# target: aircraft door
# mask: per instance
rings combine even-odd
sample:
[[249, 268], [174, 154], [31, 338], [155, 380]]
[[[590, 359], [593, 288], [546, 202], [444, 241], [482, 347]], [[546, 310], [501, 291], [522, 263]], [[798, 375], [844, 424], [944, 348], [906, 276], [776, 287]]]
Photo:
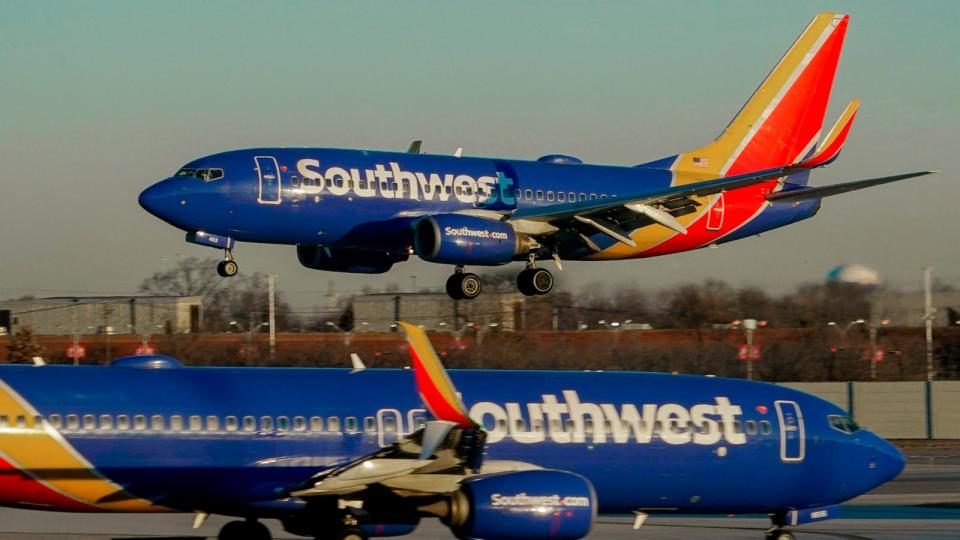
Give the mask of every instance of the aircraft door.
[[802, 462], [805, 455], [805, 431], [802, 414], [798, 404], [792, 401], [778, 401], [775, 404], [780, 425], [780, 453], [781, 461], [788, 462]]
[[378, 443], [380, 447], [385, 447], [399, 441], [402, 429], [402, 417], [400, 412], [395, 409], [382, 409], [377, 412], [376, 420], [377, 424]]
[[255, 160], [259, 181], [258, 202], [262, 204], [279, 204], [281, 200], [281, 181], [279, 173], [279, 169], [275, 158], [270, 156], [256, 156]]
[[709, 231], [718, 231], [722, 228], [724, 219], [725, 207], [724, 194], [721, 192], [716, 196], [717, 198], [713, 205], [708, 210], [706, 229]]

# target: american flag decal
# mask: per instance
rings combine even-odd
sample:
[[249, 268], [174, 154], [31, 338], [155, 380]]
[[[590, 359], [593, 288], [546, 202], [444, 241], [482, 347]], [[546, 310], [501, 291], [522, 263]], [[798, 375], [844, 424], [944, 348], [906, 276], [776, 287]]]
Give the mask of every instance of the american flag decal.
[[708, 158], [693, 157], [693, 164], [694, 166], [703, 168], [708, 166]]

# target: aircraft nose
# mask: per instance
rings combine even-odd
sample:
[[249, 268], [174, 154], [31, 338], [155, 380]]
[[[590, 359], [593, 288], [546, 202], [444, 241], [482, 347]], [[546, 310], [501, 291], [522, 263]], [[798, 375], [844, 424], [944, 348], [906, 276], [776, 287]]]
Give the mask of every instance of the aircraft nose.
[[902, 452], [890, 443], [876, 435], [876, 440], [874, 444], [875, 456], [872, 460], [872, 464], [879, 476], [878, 481], [878, 485], [893, 479], [901, 473], [906, 464], [906, 460]]
[[139, 204], [149, 213], [177, 227], [174, 221], [179, 211], [183, 197], [181, 182], [175, 178], [168, 178], [158, 182], [144, 190], [140, 195], [138, 199]]

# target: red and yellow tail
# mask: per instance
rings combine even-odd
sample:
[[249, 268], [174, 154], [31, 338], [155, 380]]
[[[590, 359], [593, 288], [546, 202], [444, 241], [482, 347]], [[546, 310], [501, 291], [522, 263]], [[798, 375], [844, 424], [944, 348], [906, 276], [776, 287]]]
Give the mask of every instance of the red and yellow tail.
[[815, 17], [719, 137], [711, 144], [681, 155], [674, 165], [678, 183], [696, 182], [705, 178], [736, 175], [748, 172], [798, 163], [814, 148], [822, 126], [849, 19], [847, 14], [821, 13]]
[[469, 418], [467, 408], [462, 402], [429, 340], [425, 331], [414, 325], [398, 321], [398, 324], [405, 332], [414, 366], [416, 384], [423, 403], [438, 420], [454, 422], [459, 427], [477, 427], [476, 423]]

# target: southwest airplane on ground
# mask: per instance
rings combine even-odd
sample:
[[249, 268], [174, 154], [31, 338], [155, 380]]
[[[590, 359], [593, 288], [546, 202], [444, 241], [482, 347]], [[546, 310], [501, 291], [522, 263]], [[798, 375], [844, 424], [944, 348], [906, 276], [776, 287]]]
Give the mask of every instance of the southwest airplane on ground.
[[845, 411], [817, 397], [773, 384], [713, 377], [621, 372], [444, 371], [423, 330], [403, 322], [415, 370], [181, 367], [173, 358], [158, 356], [125, 357], [108, 366], [0, 366], [0, 505], [75, 512], [192, 512], [197, 528], [210, 513], [240, 517], [222, 528], [220, 540], [269, 540], [270, 532], [258, 519], [278, 519], [289, 533], [327, 540], [354, 540], [411, 533], [423, 517], [439, 517], [458, 538], [497, 540], [579, 539], [589, 533], [597, 513], [637, 512], [637, 527], [650, 512], [710, 514], [769, 513], [773, 523], [766, 537], [787, 540], [794, 537], [783, 527], [835, 517], [838, 504], [894, 478], [904, 467], [903, 456], [890, 444], [854, 423]]
[[381, 273], [414, 254], [428, 261], [456, 266], [445, 287], [453, 298], [475, 298], [481, 291], [480, 277], [464, 271], [464, 265], [502, 265], [519, 259], [528, 263], [518, 277], [518, 289], [526, 295], [544, 294], [553, 288], [552, 273], [536, 264], [543, 260], [601, 260], [629, 259], [675, 253], [740, 239], [811, 217], [818, 211], [822, 197], [927, 174], [923, 171], [821, 187], [807, 187], [810, 170], [833, 162], [843, 147], [860, 102], [852, 102], [823, 138], [819, 137], [848, 22], [846, 14], [819, 13], [717, 139], [705, 147], [632, 167], [583, 164], [578, 158], [551, 154], [535, 161], [449, 156], [419, 154], [419, 140], [406, 153], [314, 148], [262, 148], [224, 152], [197, 159], [141, 193], [140, 204], [151, 213], [186, 232], [188, 241], [225, 250], [226, 258], [217, 266], [221, 276], [235, 275], [238, 268], [232, 253], [236, 241], [297, 245], [299, 261], [308, 268], [342, 272]]

